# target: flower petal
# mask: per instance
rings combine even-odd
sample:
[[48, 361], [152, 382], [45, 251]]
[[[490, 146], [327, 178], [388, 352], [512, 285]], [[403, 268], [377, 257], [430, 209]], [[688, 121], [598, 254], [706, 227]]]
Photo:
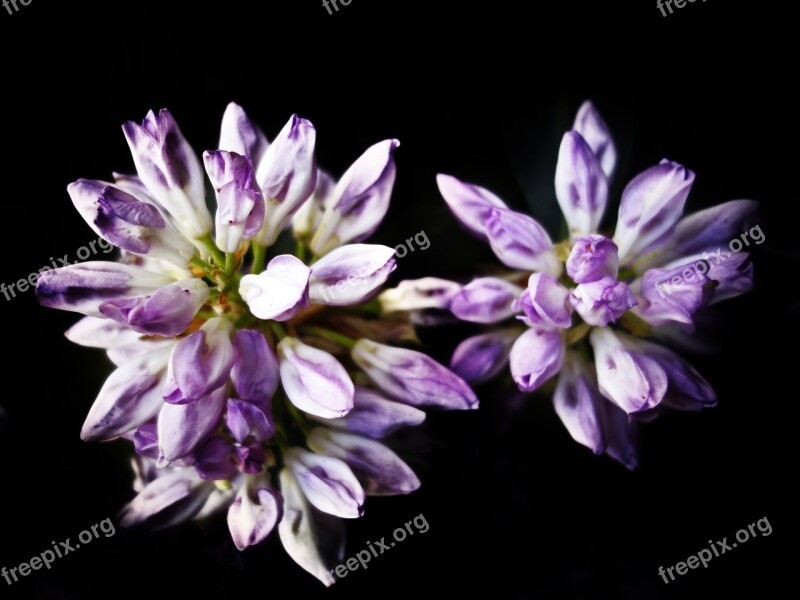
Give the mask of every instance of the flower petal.
[[311, 302], [336, 306], [344, 306], [359, 303], [373, 295], [395, 269], [394, 249], [386, 246], [367, 244], [349, 244], [335, 249], [324, 256], [312, 265], [309, 287], [309, 297]]
[[286, 337], [278, 345], [278, 356], [280, 364], [281, 381], [284, 389], [291, 402], [298, 408], [313, 415], [325, 418], [334, 418], [343, 416], [348, 413], [353, 406], [354, 390], [353, 382], [341, 363], [328, 353], [305, 344], [294, 338]]
[[437, 174], [437, 182], [440, 192], [450, 209], [463, 226], [472, 233], [482, 238], [486, 238], [486, 221], [492, 208], [507, 208], [506, 204], [498, 197], [490, 191], [478, 186], [465, 183], [449, 175]]
[[450, 304], [450, 311], [461, 320], [478, 323], [495, 323], [506, 319], [519, 312], [514, 306], [514, 302], [523, 291], [520, 287], [499, 278], [486, 277], [473, 280], [452, 297]]
[[234, 501], [228, 510], [227, 521], [232, 538], [237, 548], [241, 551], [253, 545], [263, 542], [270, 534], [281, 519], [283, 511], [283, 497], [267, 483], [266, 478], [248, 478], [247, 482], [241, 486]]
[[542, 226], [531, 217], [508, 209], [492, 208], [488, 214], [485, 230], [494, 253], [507, 267], [545, 272], [558, 276], [561, 271], [561, 264], [556, 258], [550, 238]]
[[337, 458], [347, 463], [363, 487], [366, 494], [372, 496], [385, 496], [407, 494], [419, 488], [420, 482], [414, 472], [395, 453], [380, 442], [354, 434], [334, 431], [318, 426], [309, 435], [307, 441], [309, 448], [318, 453]]
[[579, 108], [573, 127], [575, 131], [581, 135], [597, 158], [606, 176], [610, 179], [614, 171], [617, 159], [617, 151], [613, 139], [605, 122], [592, 102], [587, 100]]
[[251, 403], [237, 399], [229, 399], [227, 403], [226, 424], [234, 439], [241, 444], [245, 444], [251, 439], [259, 443], [271, 438], [275, 431], [275, 425], [271, 414], [266, 412], [259, 407]]
[[535, 390], [559, 371], [562, 365], [564, 354], [564, 341], [561, 334], [558, 330], [548, 330], [532, 328], [521, 335], [512, 346], [510, 354], [510, 367], [513, 378], [519, 389], [525, 392], [529, 392]]
[[312, 505], [326, 513], [343, 518], [357, 518], [363, 515], [363, 505], [365, 501], [365, 493], [352, 471], [343, 460], [314, 453], [298, 447], [292, 447], [284, 455], [286, 465], [292, 472], [300, 488]]
[[420, 425], [426, 418], [425, 412], [411, 406], [390, 400], [373, 390], [356, 385], [354, 397], [354, 407], [346, 416], [335, 419], [325, 420], [324, 424], [328, 427], [350, 431], [366, 435], [375, 438], [382, 438], [403, 427]]
[[625, 312], [639, 304], [628, 285], [611, 277], [604, 277], [597, 281], [578, 285], [570, 295], [569, 300], [575, 310], [585, 322], [592, 326], [603, 327], [618, 320]]
[[290, 319], [308, 304], [308, 286], [311, 270], [301, 261], [292, 255], [280, 255], [271, 260], [265, 271], [258, 275], [249, 274], [243, 277], [240, 283], [239, 292], [253, 314], [259, 319], [284, 321]]
[[572, 311], [569, 301], [570, 292], [554, 277], [547, 273], [534, 273], [529, 277], [528, 286], [519, 299], [518, 303], [524, 312], [525, 316], [522, 320], [532, 327], [547, 329], [568, 328], [572, 321], [571, 315]]
[[219, 144], [220, 149], [246, 156], [256, 165], [260, 163], [269, 145], [267, 138], [258, 126], [251, 121], [241, 106], [231, 101], [227, 107], [223, 116]]
[[555, 182], [556, 197], [567, 222], [571, 237], [591, 234], [596, 232], [604, 213], [608, 197], [608, 180], [596, 156], [581, 134], [575, 131], [569, 131], [562, 139], [556, 171]]
[[277, 389], [280, 379], [278, 362], [274, 351], [260, 332], [253, 330], [241, 330], [236, 332], [232, 342], [237, 354], [237, 358], [231, 370], [231, 379], [239, 398], [263, 405], [271, 399]]
[[470, 384], [474, 385], [492, 378], [505, 368], [509, 361], [509, 355], [512, 345], [519, 335], [519, 331], [515, 329], [504, 329], [470, 337], [461, 342], [454, 351], [450, 363], [451, 370]]
[[173, 470], [146, 484], [136, 497], [121, 510], [119, 523], [125, 528], [147, 523], [155, 529], [164, 528], [191, 519], [202, 507], [214, 488], [212, 484], [203, 481], [186, 470]]
[[618, 249], [615, 243], [601, 235], [580, 236], [574, 239], [574, 244], [566, 263], [567, 274], [578, 284], [596, 281], [604, 277], [617, 278], [619, 264]]
[[452, 299], [462, 286], [455, 282], [433, 277], [426, 277], [421, 279], [401, 281], [396, 288], [392, 288], [380, 294], [378, 299], [384, 312], [408, 311], [430, 309], [444, 309], [448, 307]]
[[636, 310], [636, 314], [652, 325], [659, 326], [672, 321], [689, 324], [693, 323], [693, 316], [696, 311], [706, 306], [714, 295], [715, 291], [708, 276], [709, 267], [707, 262], [699, 261], [668, 269], [649, 269], [641, 279], [641, 296], [644, 302]]
[[159, 466], [163, 466], [178, 459], [185, 457], [191, 452], [208, 436], [215, 431], [219, 424], [225, 405], [225, 387], [218, 389], [206, 396], [188, 404], [164, 404], [158, 416]]

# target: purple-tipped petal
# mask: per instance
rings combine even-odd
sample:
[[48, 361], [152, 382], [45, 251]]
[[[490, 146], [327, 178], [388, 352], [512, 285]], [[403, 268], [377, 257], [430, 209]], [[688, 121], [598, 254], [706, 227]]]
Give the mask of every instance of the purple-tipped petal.
[[425, 419], [425, 412], [411, 406], [390, 400], [371, 389], [355, 386], [354, 407], [346, 416], [337, 419], [325, 420], [324, 424], [328, 427], [350, 431], [366, 435], [373, 438], [382, 438], [403, 427], [420, 425]]
[[355, 434], [333, 431], [319, 426], [309, 434], [307, 442], [312, 451], [342, 460], [350, 467], [368, 496], [386, 496], [407, 494], [419, 488], [420, 481], [410, 467], [391, 450], [381, 443]]
[[436, 406], [447, 409], [474, 409], [478, 407], [478, 399], [464, 380], [425, 354], [416, 351], [393, 347], [376, 343], [364, 338], [357, 342], [351, 352], [352, 359], [375, 383], [378, 387], [398, 401], [415, 406]]
[[529, 278], [528, 287], [519, 298], [518, 304], [524, 313], [523, 321], [529, 326], [544, 329], [568, 328], [571, 324], [571, 315], [572, 311], [569, 301], [570, 291], [558, 282], [556, 278], [547, 273], [534, 273]]
[[593, 282], [605, 277], [617, 278], [619, 264], [618, 249], [615, 243], [603, 236], [594, 234], [575, 238], [573, 247], [566, 262], [567, 273], [576, 284]]
[[452, 297], [449, 308], [453, 314], [461, 320], [478, 323], [495, 323], [509, 318], [519, 311], [514, 307], [514, 302], [523, 291], [520, 287], [501, 279], [490, 277], [485, 277], [473, 280]]
[[474, 385], [492, 378], [504, 369], [508, 363], [511, 347], [519, 335], [519, 331], [515, 329], [505, 329], [474, 336], [466, 339], [459, 344], [454, 351], [450, 363], [451, 370], [470, 384]]
[[280, 364], [281, 383], [290, 401], [298, 408], [313, 415], [325, 418], [334, 418], [344, 416], [353, 407], [354, 385], [347, 372], [338, 360], [328, 353], [305, 344], [294, 338], [286, 337], [278, 345], [278, 356]]
[[280, 486], [284, 501], [283, 517], [278, 524], [279, 536], [286, 552], [297, 564], [328, 587], [336, 581], [331, 571], [344, 561], [344, 528], [342, 520], [317, 510], [310, 505], [301, 491], [295, 478], [287, 468], [280, 471]]
[[728, 255], [725, 261], [715, 265], [713, 259], [709, 258], [710, 269], [707, 277], [717, 282], [710, 304], [714, 304], [743, 294], [751, 291], [754, 286], [754, 270], [753, 265], [749, 258], [749, 253], [741, 252]]
[[665, 243], [673, 233], [683, 212], [685, 203], [695, 178], [695, 174], [680, 164], [669, 161], [663, 161], [658, 165], [650, 168], [635, 177], [623, 191], [616, 230], [613, 240], [618, 245], [620, 264], [627, 265], [639, 255], [652, 251]]
[[190, 453], [209, 435], [215, 431], [219, 424], [225, 405], [225, 388], [220, 388], [209, 395], [187, 404], [164, 404], [158, 416], [159, 461], [160, 465], [164, 465], [186, 456]]
[[597, 281], [578, 285], [570, 295], [569, 300], [575, 310], [587, 324], [602, 327], [614, 322], [622, 316], [625, 312], [639, 304], [628, 285], [611, 277], [604, 277]]
[[234, 501], [228, 510], [227, 521], [232, 538], [238, 550], [242, 551], [248, 547], [261, 543], [266, 539], [280, 521], [283, 514], [283, 498], [280, 493], [271, 487], [267, 482], [266, 477], [247, 482], [240, 488]]
[[401, 144], [395, 139], [389, 139], [374, 145], [365, 151], [363, 155], [356, 160], [339, 181], [333, 194], [333, 198], [327, 206], [319, 227], [310, 244], [311, 249], [318, 255], [323, 255], [338, 246], [351, 242], [358, 242], [368, 237], [377, 229], [387, 212], [396, 176], [394, 152]]
[[202, 325], [201, 329], [180, 340], [176, 345], [171, 356], [168, 380], [164, 390], [164, 397], [167, 402], [181, 404], [194, 401], [223, 386], [227, 381], [237, 357], [237, 352], [230, 339], [233, 328], [232, 321], [223, 317], [214, 317]]
[[218, 150], [211, 152], [205, 152], [203, 156], [206, 170], [216, 194], [218, 208], [215, 216], [216, 244], [223, 252], [236, 253], [244, 241], [253, 238], [263, 226], [265, 213], [265, 202], [260, 188], [255, 179], [255, 171], [253, 165], [248, 157], [231, 152]]
[[465, 183], [449, 175], [439, 174], [437, 178], [437, 184], [442, 196], [447, 203], [450, 209], [463, 226], [472, 233], [482, 238], [486, 239], [486, 221], [492, 208], [507, 208], [506, 204], [498, 197], [490, 191], [478, 186]]
[[206, 283], [199, 279], [193, 278], [170, 284], [161, 288], [151, 295], [109, 301], [99, 305], [99, 311], [102, 315], [135, 331], [147, 335], [176, 336], [185, 331], [199, 310], [208, 299], [210, 291]]
[[510, 354], [510, 369], [514, 380], [520, 390], [526, 392], [534, 391], [559, 371], [562, 365], [564, 354], [564, 341], [561, 334], [558, 330], [549, 330], [532, 328], [521, 335], [512, 346]]
[[317, 261], [311, 267], [311, 275], [309, 285], [309, 298], [312, 303], [325, 304], [335, 306], [344, 306], [362, 302], [374, 294], [396, 268], [396, 261], [394, 257], [394, 249], [386, 246], [367, 244], [349, 244], [333, 250]]
[[566, 353], [553, 399], [556, 412], [571, 436], [574, 440], [590, 449], [596, 454], [602, 454], [606, 448], [605, 411], [608, 401], [600, 395], [596, 382], [591, 373], [578, 354], [572, 351]]
[[641, 282], [641, 296], [644, 300], [635, 313], [652, 325], [657, 326], [663, 325], [671, 321], [692, 324], [695, 312], [708, 304], [715, 292], [714, 287], [706, 274], [709, 270], [707, 261], [698, 261], [668, 269], [650, 269], [643, 276]]
[[241, 444], [247, 443], [249, 439], [258, 442], [262, 442], [272, 437], [275, 431], [275, 427], [272, 415], [252, 403], [237, 399], [229, 399], [227, 403], [226, 424], [234, 439]]
[[219, 143], [220, 149], [246, 156], [256, 165], [260, 164], [269, 145], [268, 140], [260, 128], [251, 121], [241, 106], [232, 102], [227, 105], [222, 121]]
[[365, 492], [353, 473], [346, 463], [339, 459], [314, 453], [298, 447], [292, 447], [285, 454], [285, 463], [292, 472], [300, 488], [311, 504], [322, 511], [343, 518], [357, 518], [363, 515], [363, 507], [365, 500]]
[[154, 293], [163, 286], [173, 283], [174, 279], [166, 275], [145, 270], [139, 267], [117, 263], [95, 261], [49, 270], [39, 274], [36, 285], [36, 296], [40, 304], [47, 307], [74, 312], [80, 312], [89, 316], [99, 317], [103, 316], [99, 307], [105, 303]]
[[91, 317], [84, 317], [65, 332], [65, 337], [70, 341], [76, 344], [87, 347], [107, 349], [129, 346], [137, 342], [142, 338], [140, 334], [122, 325], [106, 319]]
[[586, 100], [579, 109], [573, 127], [575, 131], [581, 135], [597, 158], [606, 176], [610, 179], [614, 171], [617, 158], [617, 151], [613, 139], [605, 122], [591, 101]]
[[280, 379], [278, 362], [274, 352], [260, 332], [253, 330], [239, 330], [233, 338], [233, 345], [237, 353], [237, 359], [231, 371], [231, 379], [239, 398], [264, 405], [271, 399], [277, 389]]
[[131, 431], [155, 417], [159, 410], [163, 405], [161, 394], [170, 348], [162, 348], [119, 367], [108, 377], [90, 410], [83, 425], [80, 438], [86, 441], [96, 441], [110, 439]]
[[199, 239], [212, 230], [211, 216], [205, 204], [205, 196], [203, 172], [196, 154], [187, 142], [169, 111], [163, 108], [156, 116], [151, 110], [141, 125], [131, 122], [124, 124], [123, 130], [131, 150], [138, 174], [148, 190], [164, 209], [170, 213], [179, 229], [190, 239]]
[[713, 254], [717, 247], [721, 247], [726, 250], [730, 241], [737, 238], [755, 222], [758, 203], [750, 200], [735, 200], [705, 209], [685, 217], [679, 221], [672, 235], [666, 243], [654, 251], [639, 258], [632, 264], [639, 274], [653, 266], [660, 266], [705, 252]]
[[409, 311], [431, 309], [446, 309], [452, 299], [460, 290], [462, 286], [455, 282], [433, 277], [420, 278], [422, 279], [401, 281], [398, 286], [381, 293], [378, 299], [384, 312]]
[[599, 389], [603, 395], [629, 414], [633, 414], [654, 408], [662, 401], [667, 390], [667, 376], [664, 370], [655, 359], [644, 353], [629, 335], [613, 332], [607, 328], [595, 328], [589, 336], [594, 351]]
[[508, 209], [491, 208], [485, 223], [486, 231], [491, 247], [495, 254], [503, 263], [512, 268], [546, 272], [558, 276], [561, 271], [561, 265], [554, 252], [552, 241], [542, 226], [531, 217]]
[[264, 246], [272, 245], [280, 232], [284, 229], [290, 218], [311, 195], [315, 188], [317, 173], [315, 155], [316, 131], [311, 122], [293, 115], [266, 151], [263, 159], [257, 167], [256, 178], [266, 201], [264, 225], [255, 238], [256, 242]]
[[292, 255], [280, 255], [271, 260], [265, 271], [257, 275], [252, 274], [244, 276], [240, 283], [239, 292], [253, 314], [259, 319], [285, 321], [290, 319], [308, 304], [308, 292], [311, 270], [301, 261]]
[[564, 135], [560, 148], [555, 178], [556, 197], [565, 217], [571, 236], [587, 235], [596, 232], [604, 213], [608, 197], [608, 180], [597, 157], [579, 132], [571, 131]]
[[237, 471], [235, 459], [234, 446], [227, 440], [220, 436], [212, 436], [200, 445], [193, 453], [193, 466], [198, 475], [203, 479], [212, 481], [229, 479], [235, 475]]
[[630, 470], [634, 470], [638, 465], [638, 442], [637, 425], [622, 409], [608, 401], [605, 408], [607, 440], [606, 454]]

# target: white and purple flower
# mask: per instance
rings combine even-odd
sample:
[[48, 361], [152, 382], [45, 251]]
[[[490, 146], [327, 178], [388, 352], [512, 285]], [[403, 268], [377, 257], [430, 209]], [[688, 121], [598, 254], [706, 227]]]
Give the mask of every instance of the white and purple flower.
[[670, 350], [642, 338], [666, 338], [669, 327], [682, 327], [690, 335], [696, 313], [708, 305], [752, 289], [752, 269], [746, 251], [718, 260], [719, 252], [749, 224], [757, 206], [751, 201], [733, 201], [683, 218], [684, 207], [696, 175], [676, 162], [664, 160], [633, 178], [622, 193], [616, 229], [610, 236], [599, 229], [608, 203], [609, 181], [616, 166], [616, 148], [605, 123], [590, 101], [581, 106], [572, 130], [563, 136], [555, 177], [555, 194], [566, 221], [567, 239], [555, 244], [542, 226], [531, 217], [512, 210], [492, 192], [448, 175], [438, 175], [439, 190], [455, 216], [470, 233], [488, 242], [498, 259], [512, 270], [505, 274], [478, 278], [463, 286], [448, 280], [403, 281], [399, 287], [383, 292], [379, 299], [385, 312], [411, 311], [417, 323], [437, 322], [423, 317], [426, 313], [448, 311], [460, 320], [494, 327], [459, 344], [452, 357], [451, 369], [473, 384], [487, 380], [509, 365], [512, 377], [521, 391], [534, 391], [559, 374], [554, 401], [557, 412], [574, 439], [597, 453], [606, 453], [631, 468], [637, 464], [631, 418], [648, 418], [665, 407], [692, 411], [716, 404], [713, 388], [689, 365]]
[[[128, 123], [123, 127], [138, 174], [114, 177], [112, 182], [79, 180], [67, 188], [75, 207], [99, 236], [123, 250], [122, 261], [76, 264], [41, 274], [36, 293], [42, 305], [87, 315], [66, 333], [75, 344], [104, 349], [116, 367], [102, 388], [84, 423], [80, 437], [91, 442], [122, 437], [132, 442], [137, 453], [137, 495], [123, 511], [122, 525], [152, 524], [158, 528], [227, 508], [231, 538], [240, 550], [264, 540], [276, 529], [289, 556], [328, 586], [334, 581], [328, 570], [340, 562], [344, 533], [339, 519], [361, 517], [366, 496], [407, 494], [418, 488], [421, 482], [383, 438], [400, 428], [420, 424], [426, 416], [419, 407], [476, 409], [478, 398], [463, 379], [420, 352], [391, 346], [402, 339], [392, 324], [370, 323], [371, 340], [355, 324], [396, 267], [393, 248], [363, 242], [379, 225], [387, 210], [395, 178], [395, 140], [386, 140], [368, 149], [337, 182], [315, 166], [316, 131], [309, 121], [293, 116], [271, 144], [237, 104], [230, 104], [223, 118], [219, 149], [205, 152], [199, 160], [168, 111], [150, 112], [142, 124]], [[295, 238], [296, 255], [271, 251], [279, 235], [290, 228]], [[215, 216], [206, 207], [204, 169], [217, 200]], [[500, 304], [511, 289], [475, 290], [476, 295], [494, 294]]]

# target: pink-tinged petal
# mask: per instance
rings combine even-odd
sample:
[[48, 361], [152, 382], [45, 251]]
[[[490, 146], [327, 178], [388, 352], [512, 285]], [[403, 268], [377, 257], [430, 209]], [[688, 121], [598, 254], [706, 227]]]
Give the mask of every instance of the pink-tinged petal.
[[237, 357], [237, 352], [230, 339], [233, 331], [233, 324], [229, 319], [222, 317], [215, 317], [205, 322], [199, 330], [180, 340], [176, 345], [171, 356], [168, 380], [164, 390], [164, 397], [167, 402], [181, 404], [194, 401], [223, 386], [227, 381]]
[[587, 100], [579, 108], [573, 127], [575, 131], [581, 135], [597, 158], [606, 176], [610, 179], [614, 171], [617, 159], [617, 150], [608, 127], [592, 102]]
[[478, 384], [492, 378], [504, 369], [508, 363], [511, 347], [521, 333], [516, 329], [505, 329], [474, 336], [466, 339], [457, 346], [453, 353], [450, 363], [451, 370], [472, 385]]
[[437, 178], [437, 185], [442, 196], [455, 216], [467, 230], [481, 238], [486, 238], [486, 221], [492, 208], [507, 208], [506, 204], [498, 197], [490, 191], [478, 186], [465, 183], [449, 175], [439, 174]]
[[695, 174], [680, 164], [666, 160], [658, 165], [650, 168], [635, 177], [623, 191], [616, 230], [613, 240], [618, 245], [620, 264], [626, 265], [635, 260], [637, 256], [651, 251], [666, 243], [673, 233], [679, 220], [683, 213], [685, 203], [695, 178]]
[[257, 275], [245, 275], [240, 282], [239, 292], [253, 314], [259, 319], [285, 321], [290, 319], [308, 305], [308, 287], [311, 270], [301, 261], [292, 255], [280, 255], [271, 260], [265, 271]]
[[521, 335], [512, 346], [510, 354], [510, 367], [513, 378], [519, 389], [525, 392], [533, 391], [560, 371], [564, 355], [564, 341], [560, 331], [532, 328]]
[[478, 399], [465, 381], [448, 369], [421, 352], [379, 344], [364, 338], [356, 342], [351, 352], [352, 359], [375, 383], [378, 387], [398, 401], [415, 406], [437, 406], [441, 408], [460, 410], [478, 408]]
[[138, 174], [150, 193], [171, 216], [179, 229], [190, 239], [198, 239], [209, 233], [212, 228], [211, 216], [205, 204], [205, 195], [203, 171], [197, 156], [184, 137], [169, 110], [163, 109], [156, 116], [151, 110], [141, 125], [131, 122], [124, 124], [123, 130], [131, 150]]
[[263, 405], [271, 399], [277, 389], [280, 379], [278, 362], [274, 351], [260, 332], [253, 330], [239, 330], [233, 338], [233, 345], [237, 352], [237, 359], [231, 371], [231, 379], [239, 398]]
[[285, 463], [292, 472], [300, 488], [311, 504], [321, 511], [343, 518], [357, 518], [363, 515], [363, 505], [365, 501], [365, 492], [348, 465], [343, 460], [314, 453], [298, 447], [292, 447], [285, 454]]
[[455, 282], [433, 277], [420, 278], [422, 279], [401, 281], [396, 288], [392, 288], [380, 294], [378, 299], [384, 312], [409, 311], [431, 309], [446, 309], [455, 295], [459, 292], [462, 286]]
[[531, 217], [508, 209], [491, 208], [484, 226], [493, 252], [503, 263], [512, 268], [546, 272], [558, 277], [562, 268], [554, 252], [552, 241], [542, 226]]
[[331, 571], [344, 561], [344, 528], [342, 520], [317, 510], [311, 506], [300, 489], [295, 478], [287, 468], [280, 471], [280, 487], [284, 499], [283, 516], [278, 525], [279, 536], [286, 552], [297, 564], [328, 587], [336, 581]]
[[351, 242], [358, 242], [368, 237], [377, 229], [387, 212], [396, 176], [394, 153], [401, 143], [395, 139], [389, 139], [374, 145], [365, 151], [344, 174], [335, 188], [332, 199], [326, 208], [319, 227], [309, 245], [316, 255], [323, 255], [338, 246]]
[[219, 425], [225, 405], [225, 389], [221, 388], [206, 396], [188, 404], [164, 404], [158, 416], [159, 465], [162, 466], [188, 455], [207, 437], [216, 430]]
[[281, 519], [283, 512], [283, 498], [280, 493], [269, 485], [266, 477], [248, 478], [240, 488], [227, 514], [227, 521], [232, 538], [238, 550], [242, 551], [248, 547], [261, 543], [267, 538]]
[[597, 281], [578, 285], [570, 295], [569, 300], [575, 310], [585, 322], [592, 326], [603, 327], [618, 320], [625, 312], [638, 304], [635, 296], [627, 284], [610, 277], [604, 277]]
[[604, 213], [608, 197], [608, 180], [597, 157], [582, 136], [576, 130], [565, 134], [562, 140], [556, 171], [555, 182], [556, 197], [567, 222], [571, 237], [591, 234], [596, 232]]
[[131, 431], [155, 417], [163, 404], [161, 393], [165, 372], [171, 348], [167, 347], [137, 358], [114, 371], [105, 382], [86, 418], [81, 433], [81, 439], [88, 441], [107, 440]]
[[534, 273], [529, 278], [528, 287], [520, 297], [517, 303], [524, 313], [523, 321], [530, 326], [542, 329], [549, 329], [568, 328], [571, 324], [572, 309], [569, 302], [570, 291], [565, 287], [554, 277], [547, 273]]
[[520, 287], [499, 278], [486, 277], [473, 280], [452, 297], [449, 308], [453, 314], [462, 320], [478, 323], [495, 323], [509, 318], [519, 311], [514, 306], [514, 302], [523, 291]]
[[369, 436], [375, 438], [382, 438], [403, 427], [420, 425], [425, 419], [425, 413], [417, 408], [391, 400], [371, 389], [355, 386], [354, 408], [344, 417], [322, 421], [328, 427], [345, 430]]
[[589, 283], [605, 277], [617, 278], [619, 264], [618, 249], [615, 243], [603, 236], [594, 234], [586, 236], [580, 236], [574, 239], [574, 244], [566, 263], [567, 273], [576, 284]]
[[325, 304], [335, 306], [344, 306], [359, 303], [371, 297], [385, 282], [396, 267], [396, 261], [394, 257], [394, 249], [386, 246], [367, 244], [349, 244], [333, 250], [311, 265], [311, 275], [309, 285], [309, 298], [312, 303]]
[[307, 441], [309, 448], [318, 453], [340, 459], [350, 467], [368, 496], [386, 496], [408, 494], [419, 488], [420, 481], [410, 467], [398, 457], [395, 453], [380, 442], [354, 434], [334, 431], [318, 426], [309, 435]]
[[354, 386], [347, 372], [338, 360], [328, 353], [305, 344], [294, 338], [286, 337], [278, 345], [278, 355], [280, 366], [281, 383], [290, 401], [298, 408], [313, 415], [325, 418], [334, 418], [346, 415], [353, 406]]
[[629, 414], [634, 414], [654, 408], [662, 401], [667, 390], [667, 374], [658, 362], [641, 349], [629, 335], [616, 333], [606, 328], [595, 328], [589, 336], [594, 351], [599, 389], [603, 395]]
[[268, 140], [260, 128], [251, 121], [241, 106], [232, 102], [227, 105], [222, 121], [219, 143], [219, 149], [237, 153], [248, 157], [254, 165], [259, 165], [269, 145]]
[[264, 225], [255, 238], [256, 242], [264, 246], [272, 245], [280, 232], [284, 229], [292, 216], [311, 195], [315, 188], [317, 173], [315, 154], [316, 132], [314, 126], [308, 121], [294, 114], [266, 151], [263, 159], [257, 167], [256, 178], [266, 201]]
[[100, 305], [99, 310], [102, 315], [145, 335], [175, 336], [184, 332], [200, 309], [206, 302], [210, 294], [208, 286], [203, 280], [192, 278], [170, 284], [159, 289], [151, 295], [109, 301]]

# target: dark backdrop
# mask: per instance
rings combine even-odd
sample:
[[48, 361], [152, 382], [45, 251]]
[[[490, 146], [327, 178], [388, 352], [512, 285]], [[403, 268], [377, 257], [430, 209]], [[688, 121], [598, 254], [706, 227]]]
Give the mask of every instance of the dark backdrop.
[[[547, 221], [554, 205], [552, 182], [559, 140], [583, 98], [594, 98], [612, 128], [621, 153], [614, 198], [628, 178], [667, 155], [698, 172], [689, 210], [736, 198], [760, 199], [765, 240], [756, 257], [757, 291], [727, 304], [720, 325], [721, 351], [693, 360], [719, 392], [719, 406], [702, 414], [670, 414], [642, 430], [642, 465], [634, 474], [570, 441], [545, 396], [508, 400], [500, 387], [481, 388], [482, 410], [468, 414], [433, 414], [424, 430], [427, 452], [411, 460], [424, 484], [410, 497], [369, 500], [365, 519], [348, 523], [348, 557], [420, 513], [431, 526], [327, 591], [286, 557], [277, 539], [241, 554], [230, 543], [223, 517], [147, 536], [117, 531], [9, 587], [0, 579], [0, 596], [51, 598], [222, 598], [295, 594], [374, 598], [383, 595], [484, 593], [503, 598], [714, 598], [737, 592], [772, 599], [791, 576], [795, 527], [788, 508], [796, 499], [793, 453], [798, 302], [793, 288], [797, 265], [797, 105], [792, 18], [781, 3], [696, 2], [663, 19], [652, 2], [489, 3], [356, 0], [330, 17], [317, 1], [184, 3], [128, 2], [34, 2], [11, 17], [0, 7], [0, 123], [4, 258], [0, 263], [0, 281], [10, 283], [96, 238], [70, 205], [64, 186], [78, 177], [100, 178], [133, 168], [119, 124], [168, 106], [197, 151], [215, 147], [223, 107], [234, 99], [273, 137], [293, 111], [317, 125], [319, 163], [338, 175], [372, 142], [397, 136], [399, 176], [390, 213], [374, 240], [393, 245], [423, 229], [432, 242], [429, 250], [402, 258], [397, 277], [468, 276], [475, 265], [491, 259], [489, 252], [459, 230], [436, 192], [434, 177], [440, 170], [483, 185]], [[80, 424], [110, 367], [100, 352], [72, 346], [61, 334], [78, 316], [39, 308], [30, 291], [9, 302], [0, 297], [4, 328], [0, 500], [0, 566], [13, 566], [115, 513], [131, 497], [128, 444], [82, 444]], [[666, 586], [656, 573], [766, 515], [774, 530]], [[423, 334], [442, 360], [465, 331], [447, 329]]]

